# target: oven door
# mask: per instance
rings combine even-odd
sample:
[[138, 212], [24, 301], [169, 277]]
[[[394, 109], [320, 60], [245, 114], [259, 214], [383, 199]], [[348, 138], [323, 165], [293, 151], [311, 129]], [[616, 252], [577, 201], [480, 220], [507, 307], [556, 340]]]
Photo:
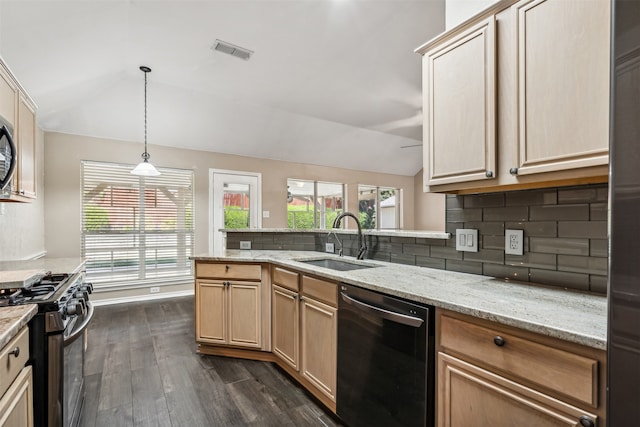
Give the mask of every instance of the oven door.
[[66, 427], [74, 427], [78, 425], [84, 399], [84, 360], [87, 342], [87, 330], [93, 316], [94, 310], [91, 302], [87, 302], [87, 309], [84, 316], [78, 315], [70, 323], [64, 333], [64, 360], [63, 411], [64, 421], [63, 425]]

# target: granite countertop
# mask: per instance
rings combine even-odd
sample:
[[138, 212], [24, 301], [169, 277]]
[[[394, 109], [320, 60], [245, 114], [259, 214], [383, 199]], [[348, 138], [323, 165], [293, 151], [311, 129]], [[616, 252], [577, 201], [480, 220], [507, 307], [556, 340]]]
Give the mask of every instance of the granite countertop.
[[[407, 230], [362, 230], [363, 235], [399, 237], [410, 237], [436, 239], [448, 239], [451, 237], [450, 233], [439, 231]], [[325, 233], [334, 232], [340, 234], [357, 234], [357, 230], [353, 229], [302, 229], [280, 228], [258, 228], [254, 229], [221, 229], [219, 230], [226, 233], [230, 232], [253, 233]]]
[[2, 348], [25, 326], [26, 326], [30, 319], [34, 317], [37, 312], [37, 305], [32, 304], [18, 306], [6, 307], [0, 309], [0, 348]]
[[342, 257], [343, 260], [377, 267], [347, 271], [338, 271], [306, 264], [299, 261], [326, 258], [341, 259], [334, 255], [317, 252], [265, 250], [261, 251], [227, 250], [221, 253], [193, 256], [193, 260], [267, 262], [369, 289], [512, 326], [606, 351], [607, 317], [607, 299], [603, 296], [484, 276], [370, 260], [358, 261], [350, 257]]
[[0, 289], [5, 288], [17, 288], [29, 285], [47, 272], [50, 272], [55, 274], [62, 273], [72, 274], [81, 270], [84, 266], [85, 260], [82, 258], [50, 258], [44, 257], [35, 260], [13, 261], [0, 261]]

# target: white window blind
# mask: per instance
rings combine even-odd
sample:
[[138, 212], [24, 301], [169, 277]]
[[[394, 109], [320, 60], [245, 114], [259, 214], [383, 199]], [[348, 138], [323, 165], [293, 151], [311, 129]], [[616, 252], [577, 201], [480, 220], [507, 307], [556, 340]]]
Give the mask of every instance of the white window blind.
[[193, 171], [158, 168], [162, 175], [155, 177], [142, 177], [131, 174], [132, 165], [82, 161], [82, 256], [87, 258], [87, 277], [97, 286], [124, 285], [141, 285], [148, 283], [174, 282], [193, 277], [192, 264], [189, 258], [193, 253], [194, 241], [193, 214]]

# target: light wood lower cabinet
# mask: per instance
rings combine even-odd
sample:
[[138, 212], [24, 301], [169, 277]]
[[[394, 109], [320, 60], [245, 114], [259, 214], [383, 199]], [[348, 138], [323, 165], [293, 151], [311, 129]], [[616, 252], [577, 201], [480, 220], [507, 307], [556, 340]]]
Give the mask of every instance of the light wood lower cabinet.
[[33, 419], [33, 387], [32, 370], [30, 366], [23, 368], [18, 376], [14, 381], [11, 386], [0, 400], [0, 427], [30, 427], [34, 426]]
[[[269, 293], [269, 287], [262, 285], [263, 267], [257, 264], [196, 262], [195, 298], [195, 317], [196, 341], [202, 346], [219, 345], [248, 348], [263, 350], [268, 348], [270, 334], [268, 330], [270, 321], [265, 321], [265, 313], [269, 318], [269, 295], [264, 295], [265, 290]], [[266, 266], [264, 270], [268, 273]]]
[[604, 378], [606, 354], [597, 350], [453, 313], [440, 311], [437, 317], [438, 330], [437, 335], [437, 409], [438, 427], [464, 427], [472, 425], [497, 427], [528, 424], [543, 427], [576, 426], [588, 427], [604, 426]]
[[261, 348], [262, 321], [260, 283], [252, 282], [198, 280], [196, 285], [198, 295], [196, 299], [198, 318], [196, 325], [196, 337], [199, 342], [233, 345], [237, 346]]
[[30, 366], [24, 367], [30, 356], [29, 341], [29, 329], [25, 327], [5, 346], [0, 351], [0, 427], [33, 427], [33, 402], [32, 379], [32, 370]]
[[294, 369], [299, 372], [299, 293], [295, 292], [277, 285], [274, 283], [272, 286], [272, 337], [273, 353]]
[[311, 298], [303, 296], [301, 300], [301, 367], [300, 371], [302, 375], [334, 402], [336, 394], [337, 368], [337, 308], [328, 305]]

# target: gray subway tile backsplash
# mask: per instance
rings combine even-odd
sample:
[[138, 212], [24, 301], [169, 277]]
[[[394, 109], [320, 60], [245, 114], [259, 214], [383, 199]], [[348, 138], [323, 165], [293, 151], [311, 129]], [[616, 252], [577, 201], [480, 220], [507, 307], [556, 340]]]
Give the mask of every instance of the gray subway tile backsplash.
[[554, 205], [534, 206], [530, 207], [530, 214], [529, 221], [546, 221], [550, 220], [555, 221], [572, 221], [589, 220], [589, 204], [581, 204], [579, 205]]
[[[457, 228], [479, 229], [480, 250], [476, 253], [455, 251], [455, 237], [446, 240], [402, 237], [366, 236], [368, 249], [366, 258], [439, 269], [478, 274], [606, 294], [608, 257], [607, 222], [607, 183], [577, 187], [544, 189], [473, 195], [448, 195], [446, 199], [446, 231], [454, 236]], [[326, 232], [311, 234], [302, 233], [230, 233], [227, 239], [227, 248], [238, 249], [240, 240], [251, 240], [253, 249], [323, 250], [328, 237]], [[505, 229], [524, 229], [525, 253], [521, 256], [504, 254], [504, 241]], [[358, 251], [357, 235], [340, 235], [345, 255], [354, 256]], [[333, 235], [330, 241], [335, 242]]]
[[529, 207], [525, 206], [510, 206], [512, 207], [496, 208], [489, 208], [483, 209], [483, 221], [524, 221], [528, 220], [529, 211]]

